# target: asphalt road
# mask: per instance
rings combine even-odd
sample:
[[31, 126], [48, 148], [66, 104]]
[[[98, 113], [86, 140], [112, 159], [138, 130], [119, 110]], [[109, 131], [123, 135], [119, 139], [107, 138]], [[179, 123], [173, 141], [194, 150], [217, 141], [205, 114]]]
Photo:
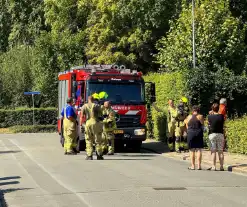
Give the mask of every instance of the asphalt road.
[[[163, 157], [157, 154], [149, 153], [121, 153], [114, 156], [105, 156], [105, 160], [100, 160], [86, 161], [84, 152], [74, 156], [65, 156], [59, 142], [59, 137], [55, 134], [23, 134], [21, 135], [0, 135], [0, 152], [1, 162], [0, 177], [0, 188], [4, 194], [5, 200], [8, 206], [13, 207], [45, 206], [74, 207], [140, 207], [189, 206], [247, 206], [247, 177], [226, 172], [211, 172], [205, 170], [199, 171], [189, 171], [186, 163]], [[148, 144], [144, 147], [148, 148]]]

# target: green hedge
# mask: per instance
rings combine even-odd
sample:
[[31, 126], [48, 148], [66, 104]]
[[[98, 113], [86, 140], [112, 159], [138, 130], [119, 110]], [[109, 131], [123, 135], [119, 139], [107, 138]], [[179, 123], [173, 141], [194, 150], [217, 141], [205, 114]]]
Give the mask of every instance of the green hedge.
[[[156, 85], [156, 106], [163, 112], [157, 112], [154, 107], [151, 107], [152, 119], [153, 120], [147, 120], [154, 123], [148, 123], [149, 126], [153, 126], [153, 132], [155, 139], [160, 140], [165, 140], [166, 138], [167, 124], [167, 113], [168, 99], [171, 98], [175, 100], [175, 104], [184, 94], [184, 81], [183, 74], [178, 72], [173, 72], [175, 73], [151, 73], [147, 75], [144, 77], [145, 81], [150, 81], [155, 83]], [[148, 133], [151, 134], [153, 133]]]
[[[232, 120], [227, 120], [226, 123], [226, 131], [227, 143], [228, 151], [232, 153], [247, 154], [247, 128], [245, 127], [247, 124], [247, 116], [244, 116], [244, 117]], [[204, 133], [204, 139], [205, 147], [209, 148], [209, 144], [208, 133]], [[205, 118], [206, 120], [208, 119], [206, 118]]]
[[[167, 102], [169, 98], [175, 99], [175, 104], [177, 104], [180, 97], [185, 95], [189, 90], [185, 88], [189, 83], [185, 83], [185, 79], [183, 74], [178, 72], [173, 73], [162, 73], [164, 74], [156, 73], [150, 73], [144, 77], [145, 81], [150, 81], [156, 83], [156, 106], [163, 112], [157, 112], [154, 107], [151, 107], [151, 111], [152, 119], [149, 119], [147, 124], [149, 132], [148, 134], [154, 135], [155, 139], [160, 140], [166, 140], [167, 124]], [[228, 147], [229, 152], [236, 153], [247, 154], [247, 127], [245, 127], [247, 124], [247, 116], [243, 116], [245, 117], [239, 119], [229, 120], [226, 122]], [[208, 136], [206, 132], [204, 135], [204, 141], [206, 147], [208, 144]], [[210, 104], [210, 100], [206, 97], [204, 102]], [[205, 106], [205, 111], [208, 112], [210, 106]], [[152, 129], [152, 133], [150, 132]]]
[[30, 125], [28, 126], [20, 125], [18, 126], [13, 126], [9, 128], [9, 132], [14, 133], [52, 133], [57, 131], [57, 126], [55, 125]]
[[227, 141], [228, 148], [229, 152], [236, 153], [247, 154], [247, 116], [245, 116], [243, 117], [238, 119], [227, 121], [226, 125]]
[[[0, 109], [0, 128], [5, 128], [13, 126], [24, 125], [32, 125], [33, 123], [33, 110], [29, 108], [19, 108], [21, 109], [9, 110]], [[35, 118], [35, 125], [56, 125], [57, 121], [57, 117], [58, 113], [56, 108], [38, 108], [34, 110]]]

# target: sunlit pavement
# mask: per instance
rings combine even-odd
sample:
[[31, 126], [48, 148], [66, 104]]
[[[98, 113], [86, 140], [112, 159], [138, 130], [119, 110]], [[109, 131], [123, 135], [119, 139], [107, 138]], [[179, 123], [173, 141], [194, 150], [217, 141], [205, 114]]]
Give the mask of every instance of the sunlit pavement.
[[[215, 172], [204, 169], [201, 171], [191, 171], [187, 169], [188, 163], [169, 158], [155, 153], [149, 153], [145, 149], [140, 153], [118, 153], [113, 156], [105, 156], [105, 160], [101, 160], [85, 161], [85, 151], [75, 156], [65, 156], [59, 142], [59, 138], [57, 134], [23, 134], [13, 135], [9, 134], [3, 135], [0, 135], [0, 153], [1, 159], [0, 182], [0, 188], [4, 194], [5, 200], [8, 206], [12, 207], [43, 206], [62, 206], [71, 207], [75, 206], [86, 207], [132, 207], [143, 206], [143, 207], [170, 206], [247, 206], [247, 177], [226, 172]], [[151, 143], [146, 143], [144, 148], [152, 148]]]

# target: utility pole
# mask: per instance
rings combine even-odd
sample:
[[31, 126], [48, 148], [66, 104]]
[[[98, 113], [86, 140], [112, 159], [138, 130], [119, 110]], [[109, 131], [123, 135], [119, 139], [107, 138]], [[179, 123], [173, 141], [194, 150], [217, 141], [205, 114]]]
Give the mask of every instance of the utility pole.
[[192, 33], [193, 38], [192, 42], [193, 46], [193, 68], [197, 67], [196, 66], [196, 55], [195, 40], [195, 23], [194, 12], [195, 6], [194, 1], [196, 0], [192, 0], [192, 31], [193, 35]]
[[32, 97], [32, 102], [33, 108], [32, 106], [33, 110], [33, 125], [35, 125], [35, 116], [34, 109], [35, 105], [34, 100], [34, 95], [38, 95], [42, 93], [41, 92], [35, 91], [31, 92], [24, 92], [24, 95], [31, 95]]
[[32, 98], [33, 106], [33, 125], [35, 125], [34, 111], [34, 94], [32, 94]]

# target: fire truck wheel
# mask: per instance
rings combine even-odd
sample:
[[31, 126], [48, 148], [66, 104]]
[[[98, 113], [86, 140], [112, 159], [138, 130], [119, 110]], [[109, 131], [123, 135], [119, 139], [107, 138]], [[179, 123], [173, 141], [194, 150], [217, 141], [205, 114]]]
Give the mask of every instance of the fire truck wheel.
[[134, 152], [140, 152], [142, 143], [142, 141], [138, 141], [134, 140], [136, 141], [131, 141], [130, 144], [131, 149], [132, 148]]
[[79, 140], [78, 143], [79, 151], [85, 151], [86, 147], [86, 143], [84, 138], [83, 140]]
[[124, 150], [124, 145], [123, 141], [119, 140], [115, 140], [115, 142], [114, 146], [115, 144], [114, 149], [115, 147], [114, 151], [117, 152], [123, 152]]

